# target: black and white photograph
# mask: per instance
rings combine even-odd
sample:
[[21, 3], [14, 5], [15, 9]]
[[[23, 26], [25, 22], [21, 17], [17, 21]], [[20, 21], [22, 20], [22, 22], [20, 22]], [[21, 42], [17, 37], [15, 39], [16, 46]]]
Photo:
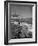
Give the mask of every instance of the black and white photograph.
[[[5, 37], [6, 38], [5, 41], [6, 43], [8, 42], [10, 44], [10, 43], [13, 43], [14, 44], [14, 43], [17, 43], [18, 44], [18, 43], [32, 43], [33, 42], [33, 43], [36, 43], [37, 42], [37, 34], [36, 33], [37, 33], [37, 29], [36, 29], [37, 28], [36, 22], [37, 23], [37, 18], [36, 17], [37, 17], [37, 2], [23, 2], [23, 1], [7, 1], [7, 2], [5, 2]], [[6, 41], [7, 41], [7, 42]]]

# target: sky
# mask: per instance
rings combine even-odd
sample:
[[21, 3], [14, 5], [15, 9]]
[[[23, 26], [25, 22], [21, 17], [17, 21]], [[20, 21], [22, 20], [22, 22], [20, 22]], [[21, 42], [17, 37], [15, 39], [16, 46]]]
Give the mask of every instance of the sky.
[[11, 15], [15, 14], [15, 12], [16, 10], [16, 14], [20, 16], [21, 17], [29, 18], [32, 17], [32, 7], [30, 6], [17, 6], [13, 5], [15, 6], [11, 5], [10, 8], [10, 13]]

